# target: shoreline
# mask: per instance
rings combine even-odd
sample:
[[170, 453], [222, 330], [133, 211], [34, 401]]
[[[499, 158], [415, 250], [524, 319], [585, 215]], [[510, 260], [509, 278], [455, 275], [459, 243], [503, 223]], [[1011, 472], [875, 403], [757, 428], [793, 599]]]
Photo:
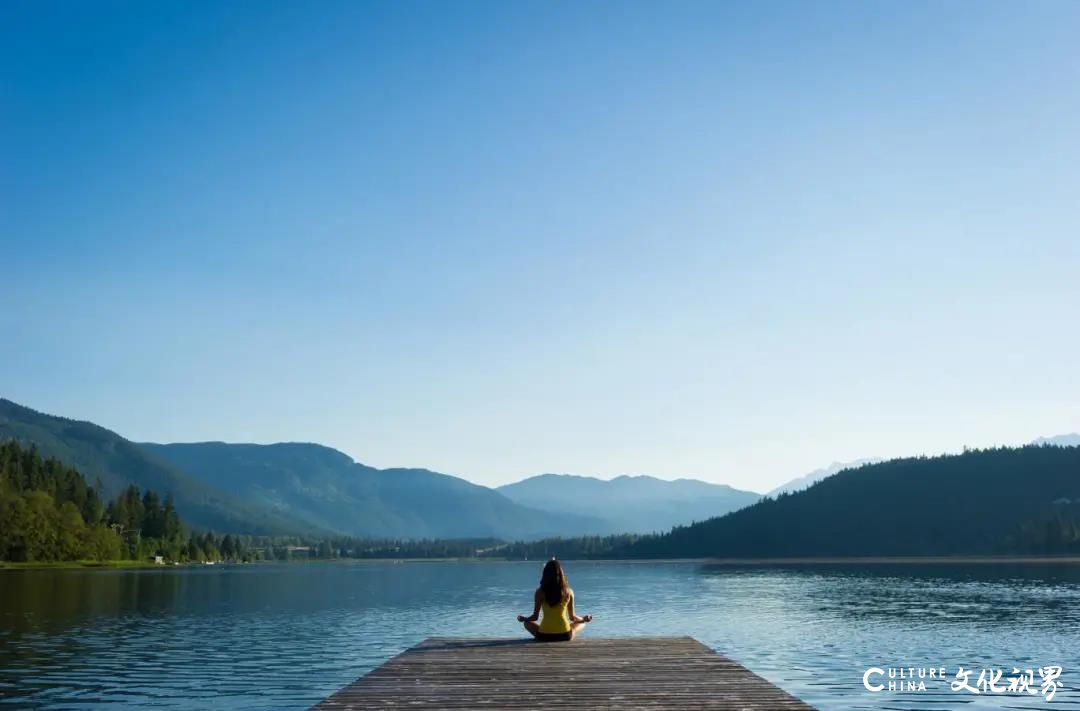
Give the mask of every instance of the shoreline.
[[[761, 566], [776, 565], [865, 564], [1070, 564], [1080, 564], [1080, 555], [1068, 554], [1059, 556], [1041, 555], [1012, 555], [990, 556], [963, 555], [923, 556], [861, 556], [841, 557], [833, 556], [811, 557], [745, 558], [684, 558], [600, 559], [560, 558], [560, 560], [576, 562], [617, 563], [681, 564], [726, 565], [732, 566], [745, 565]], [[528, 561], [501, 559], [507, 562], [535, 562], [540, 561]]]
[[51, 569], [83, 569], [87, 570], [104, 569], [112, 570], [133, 569], [169, 568], [174, 567], [149, 562], [126, 560], [104, 561], [96, 561], [78, 560], [76, 561], [35, 561], [31, 562], [13, 561], [0, 561], [0, 570], [28, 570]]
[[[976, 555], [936, 556], [895, 556], [744, 558], [660, 558], [639, 559], [617, 558], [610, 559], [564, 558], [560, 560], [577, 563], [627, 564], [687, 564], [729, 566], [830, 565], [941, 565], [950, 564], [981, 565], [1004, 564], [1032, 565], [1061, 564], [1080, 565], [1080, 555], [1055, 555], [1022, 555], [980, 556]], [[0, 570], [149, 570], [153, 569], [170, 570], [196, 567], [203, 568], [204, 563], [183, 563], [179, 565], [162, 565], [151, 562], [119, 560], [115, 561], [54, 561], [18, 562], [0, 561]], [[282, 561], [270, 560], [250, 562], [242, 565], [349, 564], [464, 563], [539, 563], [544, 559], [525, 560], [520, 559], [468, 557], [448, 558], [346, 558]], [[235, 567], [231, 564], [217, 563], [221, 567]]]
[[1063, 563], [1076, 564], [1080, 563], [1080, 555], [1068, 554], [1059, 556], [1041, 554], [1037, 555], [1011, 555], [989, 556], [968, 555], [920, 556], [880, 556], [834, 557], [754, 558], [739, 559], [735, 558], [701, 559], [704, 563], [720, 565], [755, 564], [942, 564], [956, 563], [965, 564], [999, 564], [1004, 563], [1027, 564]]

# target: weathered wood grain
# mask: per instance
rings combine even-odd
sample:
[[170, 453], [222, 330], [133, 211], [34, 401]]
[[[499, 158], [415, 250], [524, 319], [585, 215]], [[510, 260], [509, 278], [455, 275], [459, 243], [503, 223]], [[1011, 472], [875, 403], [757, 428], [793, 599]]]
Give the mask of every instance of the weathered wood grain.
[[397, 656], [312, 708], [322, 711], [350, 709], [507, 709], [586, 708], [592, 711], [611, 709], [700, 709], [773, 711], [804, 710], [813, 708], [690, 637], [641, 637], [602, 639], [583, 638], [572, 642], [542, 643], [522, 639], [430, 638]]

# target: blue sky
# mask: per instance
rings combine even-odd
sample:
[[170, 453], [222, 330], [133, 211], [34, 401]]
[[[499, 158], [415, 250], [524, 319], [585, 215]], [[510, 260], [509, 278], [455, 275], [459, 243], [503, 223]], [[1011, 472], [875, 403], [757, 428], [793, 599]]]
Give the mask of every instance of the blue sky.
[[98, 422], [136, 440], [318, 441], [375, 466], [424, 466], [493, 485], [541, 472], [691, 476], [761, 491], [834, 460], [958, 450], [1080, 429], [1080, 129], [1080, 3], [765, 2], [736, 3], [469, 2], [4, 3], [0, 11], [0, 227], [4, 277], [0, 284], [0, 395], [44, 411]]

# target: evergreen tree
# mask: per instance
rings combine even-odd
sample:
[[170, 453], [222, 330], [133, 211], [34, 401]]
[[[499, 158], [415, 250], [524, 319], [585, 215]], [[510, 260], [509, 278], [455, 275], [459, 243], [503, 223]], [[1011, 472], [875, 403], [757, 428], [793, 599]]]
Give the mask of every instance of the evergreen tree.
[[234, 541], [231, 535], [226, 534], [221, 542], [220, 552], [223, 559], [230, 560], [235, 558], [236, 552]]
[[182, 535], [182, 528], [180, 520], [175, 508], [174, 499], [171, 492], [165, 498], [163, 513], [163, 537], [169, 540], [174, 540]]
[[141, 502], [143, 510], [143, 517], [142, 536], [152, 538], [159, 539], [164, 537], [164, 514], [157, 494], [151, 490], [147, 490], [144, 494]]
[[[89, 486], [78, 471], [53, 458], [43, 459], [33, 445], [25, 448], [15, 441], [0, 442], [0, 560], [25, 561], [73, 560], [78, 559], [115, 560], [125, 556], [143, 557], [164, 547], [164, 542], [154, 538], [141, 539], [140, 532], [148, 520], [151, 533], [163, 532], [168, 518], [179, 540], [181, 525], [174, 508], [167, 517], [156, 493], [148, 491], [141, 499], [137, 487], [131, 486], [104, 509], [96, 488]], [[147, 520], [146, 509], [152, 512]]]

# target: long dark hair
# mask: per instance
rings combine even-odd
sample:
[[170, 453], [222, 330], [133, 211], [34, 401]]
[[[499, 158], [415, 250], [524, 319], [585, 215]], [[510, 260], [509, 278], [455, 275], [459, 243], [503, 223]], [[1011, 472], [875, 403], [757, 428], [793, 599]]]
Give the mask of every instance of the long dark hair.
[[569, 597], [569, 588], [566, 576], [560, 562], [553, 558], [545, 564], [540, 584], [540, 588], [547, 603], [551, 606], [556, 606]]

